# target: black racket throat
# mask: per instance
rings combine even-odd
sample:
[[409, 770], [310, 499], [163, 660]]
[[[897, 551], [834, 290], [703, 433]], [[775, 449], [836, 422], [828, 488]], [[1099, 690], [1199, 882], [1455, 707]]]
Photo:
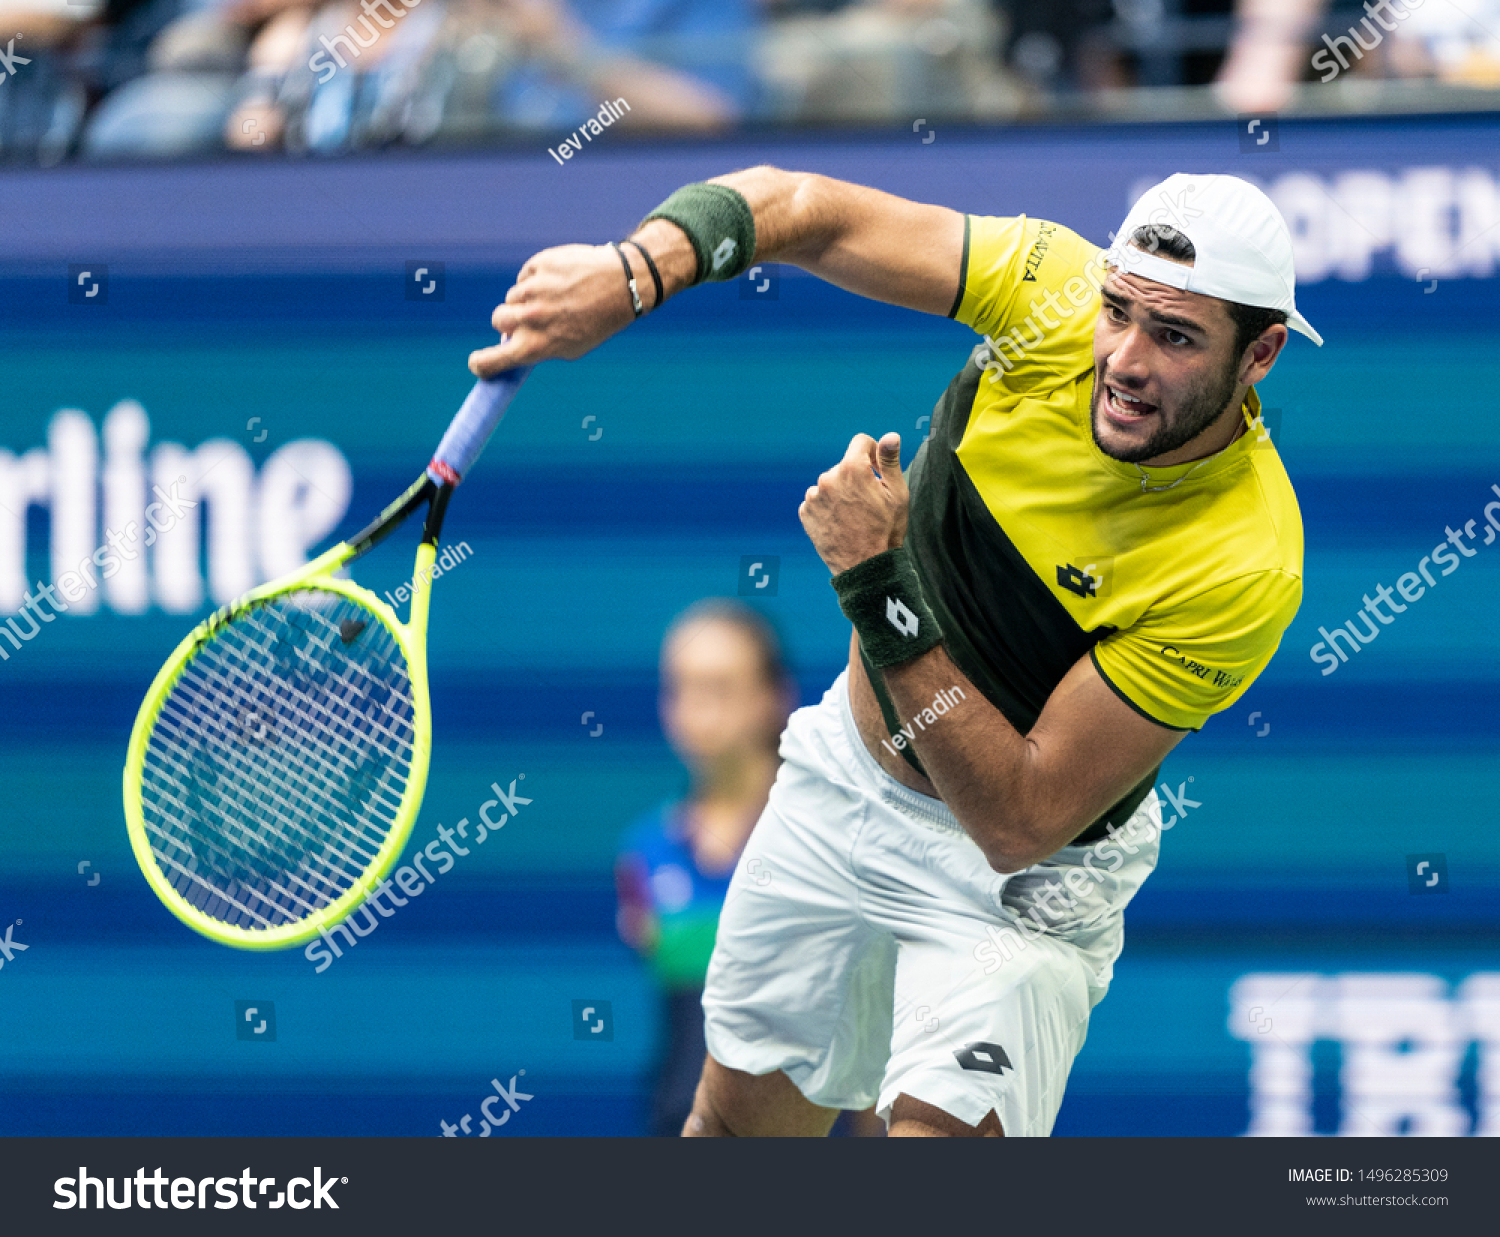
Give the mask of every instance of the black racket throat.
[[426, 512], [421, 542], [435, 546], [438, 542], [447, 507], [454, 488], [452, 484], [435, 482], [424, 472], [401, 496], [381, 512], [380, 516], [349, 540], [354, 552], [351, 560], [362, 556], [385, 539], [425, 504]]

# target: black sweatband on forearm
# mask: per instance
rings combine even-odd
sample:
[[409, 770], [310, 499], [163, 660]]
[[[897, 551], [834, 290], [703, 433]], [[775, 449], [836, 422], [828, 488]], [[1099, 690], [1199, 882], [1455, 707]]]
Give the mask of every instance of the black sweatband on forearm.
[[678, 189], [644, 219], [642, 224], [658, 218], [674, 223], [688, 236], [694, 250], [697, 266], [693, 283], [734, 280], [753, 264], [756, 244], [753, 212], [743, 195], [728, 186], [699, 182]]
[[942, 636], [935, 618], [928, 607], [915, 566], [905, 545], [878, 554], [833, 577], [831, 583], [838, 595], [841, 608], [855, 628], [866, 657], [877, 669], [909, 662], [940, 644]]

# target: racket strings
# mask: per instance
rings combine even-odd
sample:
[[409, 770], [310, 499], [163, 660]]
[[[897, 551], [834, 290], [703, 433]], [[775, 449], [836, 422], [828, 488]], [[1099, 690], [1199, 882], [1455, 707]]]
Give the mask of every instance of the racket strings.
[[[341, 845], [325, 845], [310, 856], [313, 862], [296, 863], [306, 830], [277, 803], [295, 796], [287, 783], [301, 773], [315, 795], [304, 805], [313, 824], [328, 828], [326, 805], [316, 802], [345, 790], [303, 763], [289, 778], [271, 762], [255, 770], [246, 769], [246, 754], [214, 743], [202, 724], [189, 727], [200, 746], [188, 771], [178, 763], [174, 771], [183, 781], [188, 795], [176, 799], [179, 808], [187, 808], [187, 819], [217, 819], [228, 845], [215, 843], [211, 833], [189, 856], [179, 848], [181, 859], [157, 849], [173, 865], [179, 878], [203, 884], [203, 862], [217, 877], [237, 877], [247, 897], [226, 897], [237, 913], [264, 925], [290, 917], [302, 917], [342, 892], [351, 876], [368, 866], [379, 842], [358, 826], [344, 834]], [[212, 758], [226, 753], [233, 759], [232, 772], [241, 782], [259, 772], [265, 779], [254, 791], [253, 822], [263, 829], [257, 838], [249, 834], [243, 812], [216, 811], [215, 797], [226, 793]], [[246, 850], [253, 852], [260, 880], [250, 880], [231, 865], [244, 863]], [[275, 867], [286, 868], [287, 880], [276, 879]], [[331, 875], [342, 870], [343, 880]]]
[[372, 864], [401, 810], [415, 745], [415, 704], [403, 654], [390, 631], [368, 609], [340, 594], [303, 588], [268, 599], [231, 617], [188, 661], [158, 714], [148, 743], [142, 787], [146, 830], [156, 862], [169, 883], [189, 904], [229, 925], [262, 930], [306, 918], [350, 890]]
[[[215, 699], [228, 699], [236, 692], [254, 688], [254, 683], [240, 666], [220, 664], [225, 660], [217, 649], [205, 656], [204, 674], [208, 685], [215, 693]], [[339, 788], [323, 767], [317, 765], [296, 770], [299, 774], [308, 777], [325, 792], [336, 793]], [[169, 700], [164, 707], [164, 712], [171, 709], [175, 718], [186, 728], [191, 729], [206, 743], [210, 737], [198, 719], [174, 709], [174, 701]], [[284, 796], [293, 790], [293, 785], [286, 782], [284, 770], [271, 766], [262, 770], [268, 780], [279, 783]], [[288, 821], [277, 800], [272, 799], [265, 805], [285, 823], [294, 823]], [[230, 746], [227, 753], [232, 757], [237, 757], [242, 764], [248, 764], [248, 752], [238, 753]], [[346, 770], [351, 767], [341, 751], [333, 751], [334, 758], [346, 766]], [[368, 857], [372, 858], [379, 845], [379, 839], [374, 837]], [[273, 825], [267, 825], [268, 831], [279, 838], [286, 839]], [[327, 732], [336, 744], [339, 737], [331, 725]], [[315, 718], [326, 725], [331, 718]], [[395, 746], [401, 746], [399, 738]]]
[[[216, 772], [208, 761], [204, 761], [204, 753], [212, 738], [198, 719], [191, 716], [176, 716], [177, 720], [199, 740], [201, 745], [193, 757], [193, 765], [184, 781], [190, 794], [208, 778], [216, 778]], [[205, 677], [219, 700], [230, 698], [242, 685], [223, 682], [221, 668], [213, 663], [224, 659], [215, 655], [206, 656]], [[338, 793], [338, 787], [327, 777], [324, 769], [314, 766], [296, 770], [325, 793]], [[285, 770], [268, 765], [260, 771], [285, 798], [294, 788], [285, 778]], [[262, 805], [295, 831], [299, 828], [280, 808], [279, 800], [262, 796]], [[248, 752], [237, 752], [232, 746], [221, 749], [232, 758], [237, 758], [237, 773], [244, 774], [249, 770]], [[271, 822], [262, 822], [266, 833], [295, 847], [298, 839], [290, 839]], [[231, 833], [242, 828], [242, 822], [230, 817], [223, 819], [222, 824]], [[365, 857], [372, 858], [379, 845], [377, 837]], [[201, 811], [201, 804], [195, 794], [195, 804]], [[262, 841], [269, 846], [269, 839], [262, 835]], [[327, 719], [317, 718], [316, 721], [327, 723]], [[179, 765], [178, 774], [186, 772]], [[329, 733], [337, 738], [331, 727]], [[166, 709], [173, 709], [170, 701]]]
[[[190, 789], [186, 798], [162, 795], [163, 805], [175, 808], [180, 820], [218, 821], [226, 841], [217, 845], [212, 835], [193, 839], [189, 848], [178, 838], [167, 839], [177, 844], [173, 850], [152, 846], [163, 866], [171, 866], [180, 879], [173, 884], [196, 884], [223, 897], [242, 915], [263, 926], [306, 915], [339, 895], [348, 884], [328, 873], [341, 867], [357, 875], [375, 851], [357, 846], [350, 837], [342, 849], [325, 848], [309, 862], [297, 864], [298, 824], [277, 806], [275, 797], [259, 794], [250, 806], [255, 810], [269, 837], [251, 838], [237, 813], [218, 810], [211, 797], [192, 789], [192, 780], [211, 783], [212, 795], [225, 794], [216, 771], [206, 773], [203, 762], [196, 761], [185, 777]], [[235, 866], [245, 864], [245, 851], [253, 847], [258, 880], [252, 880]], [[245, 901], [225, 891], [222, 883], [225, 878], [238, 879]], [[277, 880], [274, 866], [285, 867], [284, 880]], [[181, 778], [185, 771], [179, 766], [173, 771]], [[234, 770], [243, 781], [245, 769]]]

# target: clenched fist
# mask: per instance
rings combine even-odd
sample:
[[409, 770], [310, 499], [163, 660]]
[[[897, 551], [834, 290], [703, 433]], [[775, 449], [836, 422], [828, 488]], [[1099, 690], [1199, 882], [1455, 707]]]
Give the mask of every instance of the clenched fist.
[[910, 496], [900, 466], [900, 435], [891, 431], [878, 442], [867, 434], [856, 435], [842, 460], [820, 476], [816, 485], [809, 488], [797, 514], [821, 558], [835, 576], [867, 559], [903, 543], [907, 525]]

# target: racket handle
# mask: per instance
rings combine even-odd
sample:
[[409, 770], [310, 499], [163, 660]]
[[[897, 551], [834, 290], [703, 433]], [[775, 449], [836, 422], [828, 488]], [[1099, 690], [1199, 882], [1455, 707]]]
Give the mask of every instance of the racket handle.
[[478, 458], [492, 433], [503, 417], [509, 404], [532, 367], [522, 366], [477, 382], [447, 429], [427, 470], [428, 475], [434, 482], [456, 485]]

